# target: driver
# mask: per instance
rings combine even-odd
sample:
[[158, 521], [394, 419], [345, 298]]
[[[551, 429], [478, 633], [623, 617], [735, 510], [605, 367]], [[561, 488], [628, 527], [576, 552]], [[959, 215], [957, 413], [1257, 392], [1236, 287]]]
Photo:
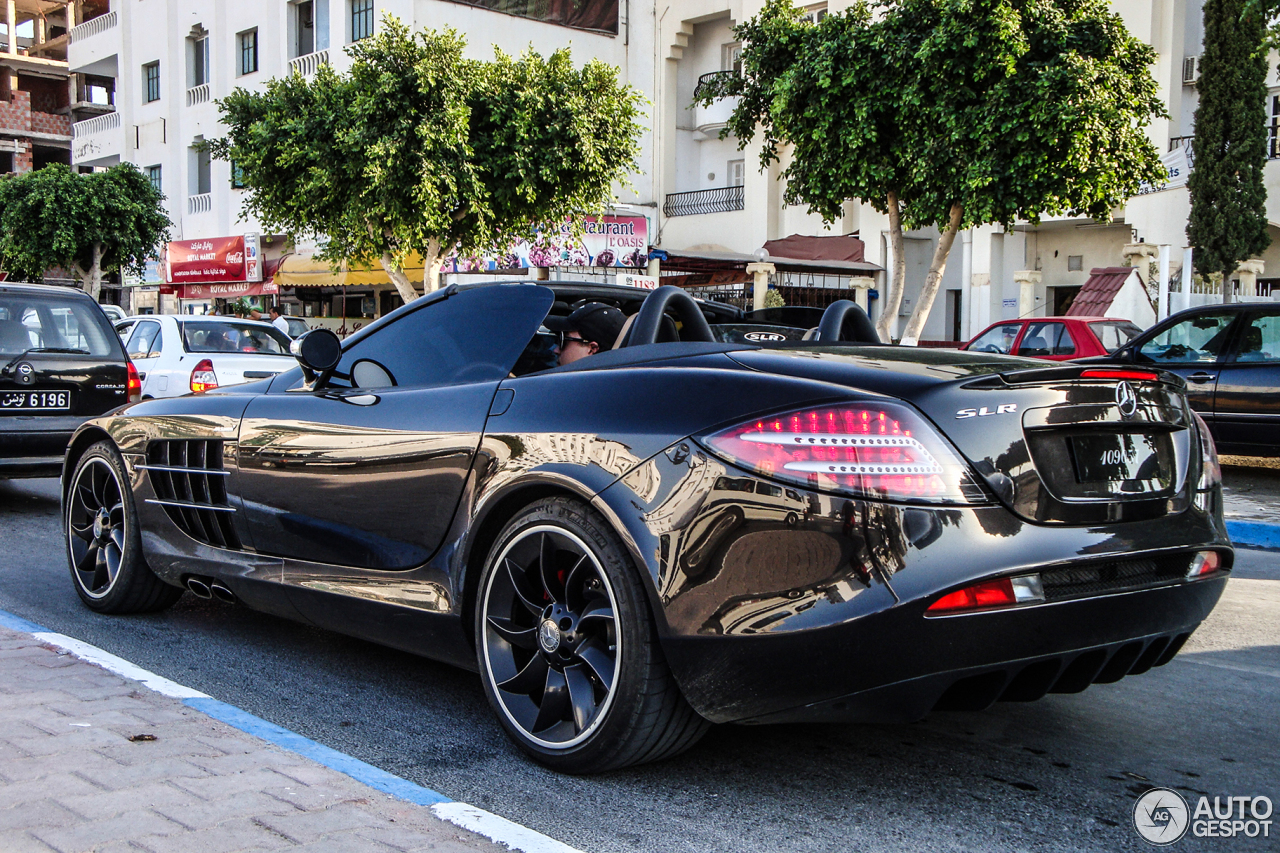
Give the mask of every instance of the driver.
[[547, 317], [543, 324], [550, 330], [561, 333], [559, 364], [566, 365], [585, 357], [613, 348], [626, 320], [625, 314], [617, 308], [596, 301], [579, 307], [566, 317]]

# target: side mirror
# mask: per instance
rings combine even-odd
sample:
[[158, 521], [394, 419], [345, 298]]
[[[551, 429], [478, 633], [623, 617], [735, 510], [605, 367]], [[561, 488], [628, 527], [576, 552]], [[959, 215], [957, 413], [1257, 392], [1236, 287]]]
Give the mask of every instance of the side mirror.
[[304, 333], [290, 343], [290, 352], [301, 365], [307, 386], [322, 387], [330, 374], [338, 365], [342, 355], [340, 338], [332, 331], [325, 328], [317, 328]]

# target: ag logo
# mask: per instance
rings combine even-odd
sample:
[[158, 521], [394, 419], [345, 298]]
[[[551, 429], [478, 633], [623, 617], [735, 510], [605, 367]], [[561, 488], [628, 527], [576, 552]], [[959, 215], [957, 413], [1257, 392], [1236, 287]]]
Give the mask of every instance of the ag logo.
[[1182, 796], [1173, 790], [1165, 788], [1153, 788], [1140, 797], [1134, 807], [1133, 818], [1135, 827], [1143, 839], [1154, 845], [1163, 846], [1177, 842], [1186, 834], [1189, 822], [1189, 810], [1186, 802]]
[[746, 340], [754, 342], [782, 342], [786, 340], [785, 334], [770, 332], [748, 332], [743, 335]]
[[17, 380], [20, 384], [27, 385], [33, 384], [34, 380], [34, 370], [31, 364], [24, 362], [16, 367], [16, 376]]
[[1115, 395], [1115, 400], [1121, 414], [1124, 418], [1130, 418], [1136, 413], [1137, 405], [1137, 397], [1131, 385], [1126, 381], [1122, 381], [1117, 384]]

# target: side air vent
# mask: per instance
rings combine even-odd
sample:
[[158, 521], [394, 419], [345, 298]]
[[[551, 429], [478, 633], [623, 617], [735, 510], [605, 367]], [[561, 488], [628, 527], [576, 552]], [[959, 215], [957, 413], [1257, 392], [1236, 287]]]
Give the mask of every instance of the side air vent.
[[1088, 566], [1076, 566], [1041, 571], [1041, 578], [1046, 601], [1057, 601], [1072, 598], [1106, 594], [1179, 582], [1185, 577], [1193, 556], [1185, 553], [1166, 556], [1116, 561]]
[[161, 505], [171, 520], [188, 535], [201, 542], [221, 548], [240, 549], [240, 544], [230, 515], [236, 510], [228, 504], [225, 479], [227, 474], [223, 467], [223, 440], [160, 440], [151, 442], [147, 448], [145, 468], [156, 497], [145, 502]]

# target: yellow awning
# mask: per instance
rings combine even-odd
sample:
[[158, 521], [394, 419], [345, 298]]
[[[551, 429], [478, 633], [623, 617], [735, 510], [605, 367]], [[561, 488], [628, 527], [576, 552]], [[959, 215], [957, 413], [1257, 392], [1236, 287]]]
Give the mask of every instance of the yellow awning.
[[[328, 286], [348, 286], [391, 285], [391, 280], [379, 261], [372, 266], [350, 264], [344, 261], [335, 272], [327, 261], [320, 260], [308, 255], [293, 254], [286, 257], [276, 271], [274, 279], [277, 285], [289, 287]], [[424, 278], [424, 265], [420, 256], [415, 253], [407, 257], [404, 271], [411, 283], [420, 284]]]

